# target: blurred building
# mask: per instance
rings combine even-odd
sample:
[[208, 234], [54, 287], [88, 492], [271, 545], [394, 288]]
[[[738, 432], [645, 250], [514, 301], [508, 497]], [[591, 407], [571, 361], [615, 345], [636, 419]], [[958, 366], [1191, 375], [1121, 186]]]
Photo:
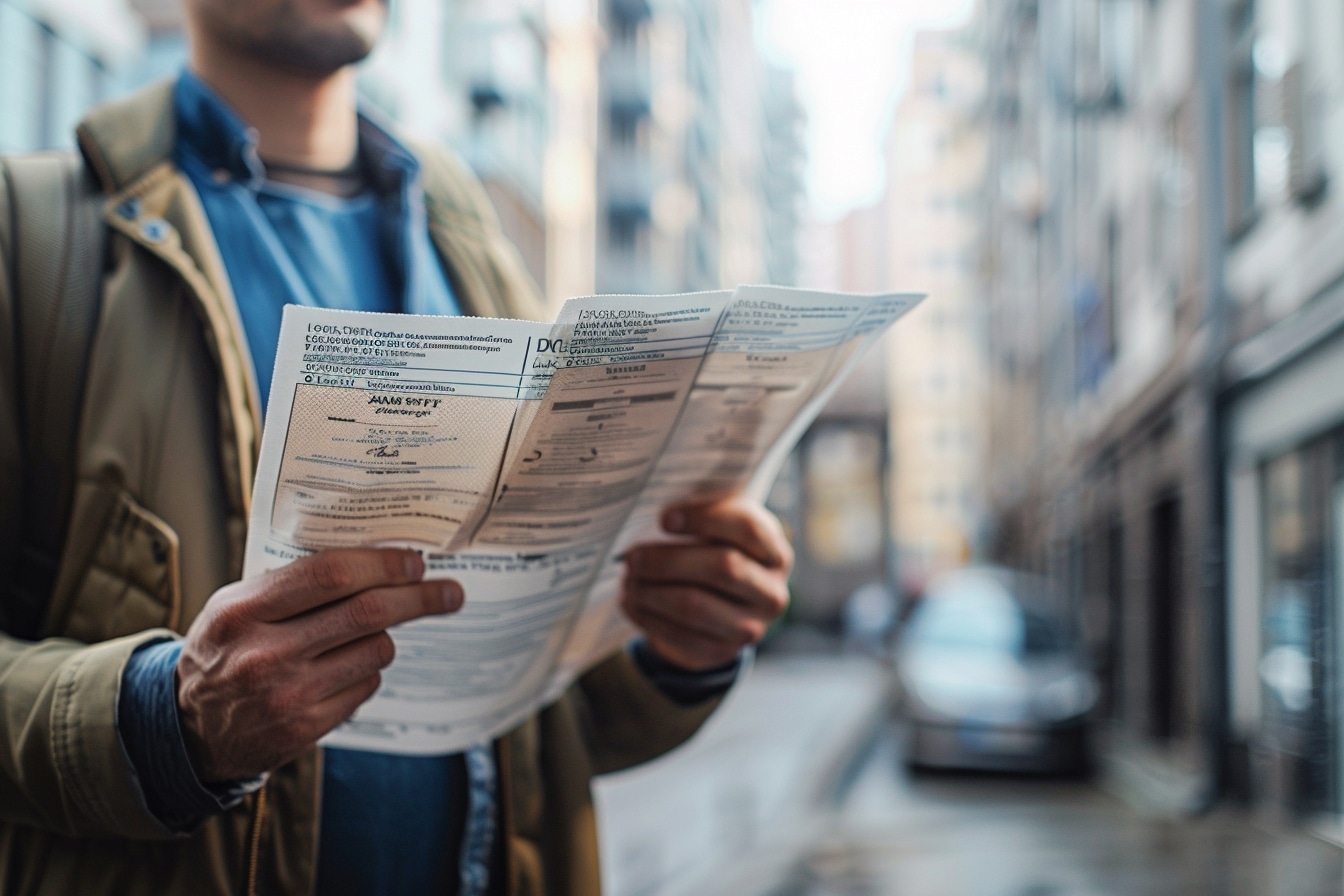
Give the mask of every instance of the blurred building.
[[1224, 227], [1229, 329], [1236, 344], [1226, 362], [1226, 546], [1229, 581], [1228, 661], [1231, 733], [1234, 745], [1245, 748], [1248, 793], [1257, 805], [1288, 817], [1321, 820], [1337, 842], [1344, 838], [1344, 507], [1344, 190], [1344, 7], [1333, 1], [1231, 3], [1224, 16]]
[[[914, 40], [908, 89], [895, 112], [886, 145], [887, 188], [877, 211], [876, 232], [882, 235], [878, 269], [886, 288], [927, 291], [930, 297], [888, 336], [887, 359], [893, 477], [891, 499], [902, 588], [913, 593], [937, 573], [966, 564], [982, 537], [984, 513], [985, 388], [984, 287], [979, 263], [983, 231], [980, 200], [985, 175], [986, 137], [982, 114], [986, 76], [977, 41], [977, 27], [919, 33]], [[857, 233], [849, 251], [864, 244]]]
[[546, 159], [551, 146], [547, 12], [543, 0], [453, 0], [401, 0], [391, 5], [388, 31], [360, 73], [361, 94], [409, 135], [454, 146], [482, 180], [505, 229], [518, 248], [531, 274], [543, 288], [548, 286], [547, 216], [545, 206]]
[[145, 40], [145, 27], [124, 0], [0, 0], [0, 105], [0, 153], [23, 152], [49, 148], [69, 148], [74, 146], [74, 128], [87, 108], [115, 92], [117, 71], [139, 55]]
[[601, 292], [648, 293], [710, 289], [769, 279], [787, 284], [796, 273], [797, 206], [801, 196], [801, 118], [790, 80], [766, 68], [755, 46], [752, 4], [747, 0], [668, 0], [602, 0], [602, 23], [608, 41], [599, 68], [597, 289]]
[[764, 137], [762, 144], [764, 163], [760, 171], [764, 204], [764, 244], [765, 282], [776, 285], [797, 285], [800, 281], [801, 268], [799, 244], [803, 229], [801, 208], [804, 191], [805, 134], [806, 116], [798, 96], [793, 71], [767, 64], [764, 74]]
[[1010, 0], [990, 5], [986, 42], [990, 89], [986, 108], [991, 130], [987, 198], [987, 267], [991, 289], [990, 501], [996, 520], [995, 553], [1000, 560], [1046, 573], [1070, 603], [1102, 669], [1108, 768], [1117, 774], [1159, 783], [1165, 803], [1192, 808], [1219, 782], [1217, 709], [1223, 686], [1219, 603], [1215, 389], [1210, 373], [1219, 349], [1208, 322], [1220, 313], [1218, 267], [1209, 265], [1204, 209], [1210, 197], [1195, 172], [1218, 145], [1209, 139], [1205, 83], [1200, 76], [1203, 0], [1079, 0], [1067, 3]]
[[1051, 3], [1014, 0], [992, 6], [989, 30], [991, 150], [987, 203], [992, 304], [991, 494], [1001, 558], [1047, 572], [1073, 600], [1106, 677], [1110, 768], [1132, 779], [1148, 777], [1171, 803], [1190, 807], [1211, 794], [1235, 792], [1277, 817], [1322, 820], [1337, 840], [1344, 831], [1344, 371], [1344, 113], [1344, 9], [1331, 0], [1190, 0]]
[[985, 357], [983, 317], [985, 293], [978, 261], [982, 243], [981, 202], [985, 172], [984, 71], [974, 25], [961, 30], [923, 32], [914, 40], [909, 87], [893, 114], [886, 145], [887, 184], [880, 199], [827, 226], [814, 221], [807, 229], [805, 283], [857, 292], [926, 290], [931, 297], [890, 333], [881, 351], [873, 351], [853, 372], [800, 445], [794, 470], [803, 499], [795, 515], [797, 616], [813, 621], [834, 622], [847, 598], [862, 586], [879, 582], [895, 595], [917, 593], [932, 575], [967, 563], [984, 532]]
[[595, 0], [564, 0], [548, 4], [548, 36], [547, 73], [550, 95], [549, 140], [545, 158], [544, 205], [546, 212], [546, 293], [554, 308], [569, 297], [593, 294], [596, 290], [598, 215], [597, 187], [600, 56], [607, 40], [601, 28]]
[[[387, 33], [359, 74], [362, 100], [410, 136], [456, 147], [482, 179], [506, 230], [554, 307], [568, 297], [600, 291], [655, 292], [707, 289], [744, 282], [793, 283], [797, 276], [804, 122], [790, 73], [768, 68], [757, 49], [751, 0], [672, 0], [651, 4], [645, 0], [399, 0], [391, 6]], [[73, 145], [72, 128], [84, 111], [99, 100], [178, 73], [187, 57], [180, 0], [96, 0], [96, 16], [79, 0], [0, 0], [0, 70], [11, 89], [0, 102], [0, 152]]]

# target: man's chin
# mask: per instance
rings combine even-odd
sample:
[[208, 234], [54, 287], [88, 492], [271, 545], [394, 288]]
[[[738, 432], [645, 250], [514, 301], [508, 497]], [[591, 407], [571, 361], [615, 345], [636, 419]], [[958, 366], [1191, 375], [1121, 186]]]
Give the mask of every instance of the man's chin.
[[250, 51], [278, 67], [301, 74], [325, 77], [363, 60], [372, 52], [387, 25], [387, 4], [379, 0], [325, 0], [321, 9], [305, 8], [299, 3], [282, 3], [265, 28], [254, 32], [249, 41]]
[[294, 22], [288, 27], [274, 30], [263, 46], [257, 47], [273, 64], [307, 74], [327, 75], [364, 60], [373, 51], [386, 26], [385, 7], [381, 4], [372, 7], [365, 1], [326, 22]]

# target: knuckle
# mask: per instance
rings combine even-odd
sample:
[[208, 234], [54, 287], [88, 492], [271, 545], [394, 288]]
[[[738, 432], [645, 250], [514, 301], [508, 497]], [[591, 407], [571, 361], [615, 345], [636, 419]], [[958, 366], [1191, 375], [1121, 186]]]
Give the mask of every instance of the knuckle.
[[765, 519], [759, 513], [742, 513], [739, 524], [744, 537], [761, 544], [770, 544], [773, 540], [773, 534]]
[[216, 639], [229, 642], [237, 640], [248, 626], [251, 620], [246, 601], [242, 599], [230, 599], [218, 605], [210, 619], [209, 630]]
[[308, 571], [314, 585], [324, 591], [345, 593], [354, 588], [357, 578], [357, 572], [353, 562], [342, 555], [328, 554], [319, 554]]
[[714, 575], [723, 580], [731, 581], [739, 578], [742, 570], [740, 562], [743, 558], [737, 551], [729, 549], [723, 549], [715, 552], [711, 564], [711, 569]]
[[387, 615], [384, 601], [380, 600], [377, 592], [365, 592], [347, 600], [344, 607], [347, 622], [353, 630], [377, 630], [385, 628], [387, 624]]
[[265, 683], [272, 678], [272, 660], [268, 652], [256, 648], [239, 650], [235, 654], [230, 671], [230, 676], [242, 692], [252, 693], [262, 690]]

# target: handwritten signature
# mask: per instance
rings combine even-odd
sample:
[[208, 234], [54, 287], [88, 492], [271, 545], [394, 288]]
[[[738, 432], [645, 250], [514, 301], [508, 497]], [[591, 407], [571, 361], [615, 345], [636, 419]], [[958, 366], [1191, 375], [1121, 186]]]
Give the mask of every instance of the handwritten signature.
[[366, 452], [367, 455], [377, 458], [395, 458], [400, 456], [399, 449], [393, 450], [389, 450], [390, 445], [382, 445], [375, 448], [368, 449]]

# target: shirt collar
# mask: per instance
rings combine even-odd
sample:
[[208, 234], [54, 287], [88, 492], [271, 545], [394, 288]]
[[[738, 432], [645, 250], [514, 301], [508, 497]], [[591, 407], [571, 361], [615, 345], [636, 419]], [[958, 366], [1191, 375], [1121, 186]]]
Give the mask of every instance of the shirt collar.
[[[183, 70], [175, 86], [174, 102], [177, 125], [177, 152], [188, 153], [212, 172], [226, 172], [232, 178], [256, 188], [265, 180], [265, 169], [257, 152], [258, 134], [211, 88], [191, 71]], [[394, 194], [419, 177], [419, 163], [408, 149], [370, 116], [361, 111], [358, 122], [360, 150], [367, 158], [375, 192], [384, 195]]]

